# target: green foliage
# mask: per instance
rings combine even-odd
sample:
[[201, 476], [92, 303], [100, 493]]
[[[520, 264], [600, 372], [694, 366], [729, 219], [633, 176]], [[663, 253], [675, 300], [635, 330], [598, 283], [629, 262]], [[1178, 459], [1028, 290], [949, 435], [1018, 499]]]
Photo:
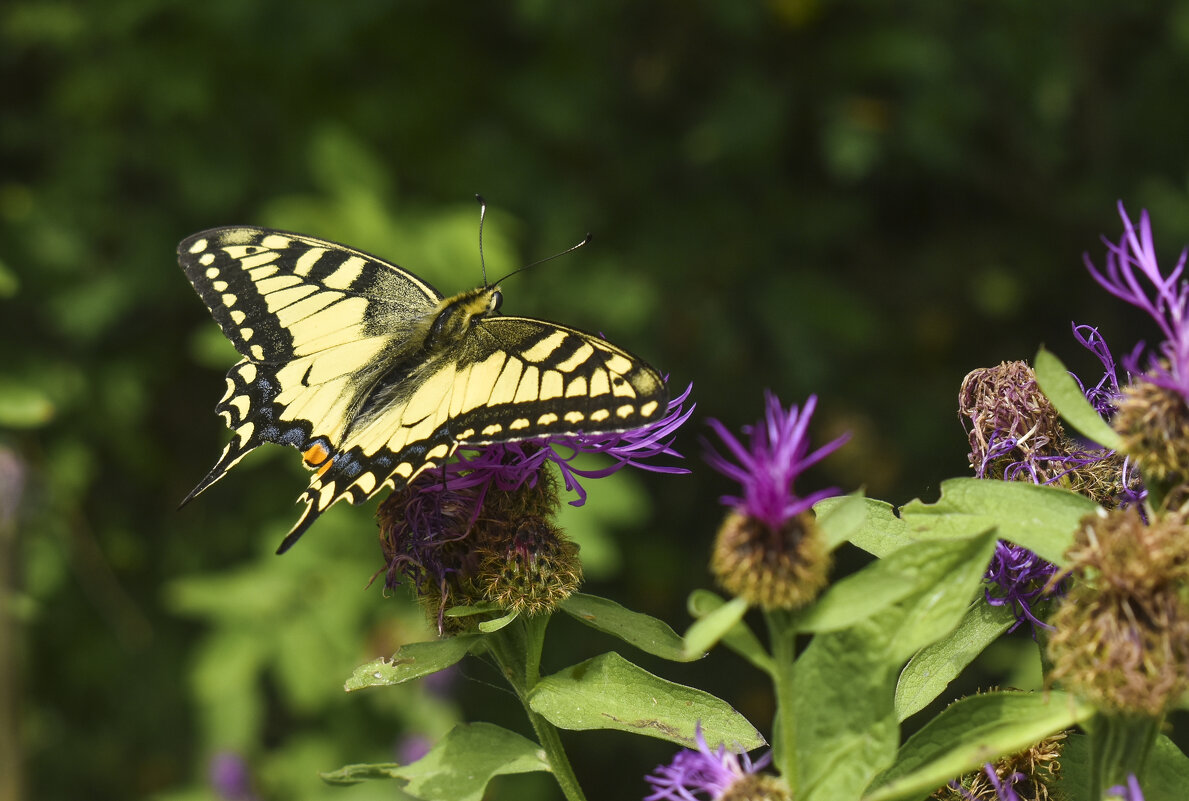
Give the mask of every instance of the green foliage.
[[1035, 356], [1034, 367], [1038, 383], [1042, 391], [1066, 421], [1081, 434], [1107, 449], [1119, 449], [1121, 445], [1120, 437], [1099, 415], [1088, 402], [1083, 392], [1058, 358], [1043, 347]]
[[750, 750], [764, 744], [764, 739], [746, 719], [724, 702], [705, 692], [666, 681], [649, 673], [612, 652], [585, 661], [543, 678], [529, 696], [531, 708], [559, 728], [575, 730], [608, 729], [650, 736], [691, 747], [695, 745], [695, 728], [700, 725], [708, 742], [714, 747], [725, 744]]
[[535, 743], [514, 733], [486, 723], [459, 724], [452, 730], [423, 758], [408, 766], [392, 764], [348, 765], [336, 771], [320, 774], [330, 784], [352, 784], [369, 779], [394, 778], [405, 780], [404, 789], [425, 801], [481, 801], [488, 783], [493, 776], [536, 771], [549, 771], [549, 766], [541, 757], [539, 748]]
[[701, 658], [702, 652], [690, 658], [685, 652], [682, 639], [664, 622], [643, 614], [631, 611], [608, 599], [576, 592], [561, 605], [561, 610], [592, 628], [614, 636], [652, 655], [675, 661], [686, 661], [692, 658]]
[[983, 764], [990, 754], [1008, 754], [1024, 750], [1049, 735], [1070, 728], [1094, 715], [1094, 709], [1062, 693], [1033, 694], [1009, 692], [999, 692], [978, 695], [955, 702], [909, 739], [900, 749], [895, 766], [880, 776], [872, 792], [865, 796], [866, 801], [889, 801], [919, 797], [943, 785], [952, 778]]

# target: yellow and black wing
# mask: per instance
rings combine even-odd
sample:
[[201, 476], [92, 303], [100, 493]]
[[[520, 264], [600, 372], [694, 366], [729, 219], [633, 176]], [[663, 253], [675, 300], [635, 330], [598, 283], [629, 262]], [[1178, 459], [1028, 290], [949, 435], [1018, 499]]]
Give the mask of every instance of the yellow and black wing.
[[517, 441], [562, 434], [611, 432], [636, 428], [664, 415], [667, 393], [659, 374], [640, 360], [594, 335], [536, 319], [497, 316], [498, 288], [482, 288], [443, 300], [434, 288], [403, 269], [362, 252], [311, 237], [256, 228], [219, 228], [191, 236], [178, 245], [182, 267], [218, 323], [244, 358], [228, 372], [228, 392], [216, 408], [235, 434], [218, 462], [186, 500], [196, 496], [261, 442], [297, 446], [314, 475], [301, 499], [307, 507], [279, 550], [286, 550], [322, 512], [342, 498], [357, 504], [386, 486], [401, 487], [426, 468], [446, 461], [459, 445]]

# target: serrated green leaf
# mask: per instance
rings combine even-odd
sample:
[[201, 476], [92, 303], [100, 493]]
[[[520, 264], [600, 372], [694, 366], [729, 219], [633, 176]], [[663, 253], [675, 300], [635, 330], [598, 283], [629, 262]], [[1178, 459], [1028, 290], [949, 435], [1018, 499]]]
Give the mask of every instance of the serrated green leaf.
[[[720, 639], [723, 644], [761, 670], [771, 675], [774, 669], [774, 665], [772, 659], [745, 621], [741, 620]], [[687, 600], [687, 609], [694, 618], [702, 618], [725, 605], [726, 601], [711, 591], [701, 589], [692, 591]]]
[[318, 773], [321, 779], [328, 784], [337, 785], [349, 785], [372, 779], [389, 779], [400, 778], [399, 770], [403, 767], [398, 763], [375, 763], [373, 764], [357, 764], [347, 765], [335, 771]]
[[[913, 541], [909, 535], [907, 526], [904, 521], [897, 517], [892, 506], [886, 502], [865, 498], [861, 499], [865, 514], [862, 523], [851, 531], [848, 538], [851, 543], [878, 557], [883, 557]], [[845, 500], [847, 507], [852, 504], [843, 497], [834, 497], [819, 501], [813, 508], [821, 516], [841, 507]]]
[[700, 724], [704, 736], [712, 748], [724, 743], [728, 748], [750, 750], [764, 744], [764, 739], [750, 723], [724, 701], [705, 692], [664, 680], [627, 661], [616, 653], [610, 651], [541, 679], [529, 694], [530, 708], [557, 727], [570, 730], [610, 729], [645, 735], [696, 748], [695, 727]]
[[[823, 500], [814, 506], [818, 526], [825, 537], [829, 549], [833, 550], [843, 543], [849, 541], [864, 526], [867, 516], [867, 506], [866, 499], [858, 495], [847, 495]], [[826, 504], [829, 499], [836, 503]]]
[[740, 623], [748, 608], [748, 602], [741, 598], [734, 598], [696, 620], [687, 630], [684, 638], [684, 652], [689, 659], [697, 659], [704, 655]]
[[900, 514], [912, 537], [933, 539], [966, 536], [994, 529], [998, 537], [1028, 548], [1049, 561], [1059, 565], [1064, 565], [1064, 553], [1072, 543], [1073, 535], [1083, 517], [1101, 509], [1086, 497], [1061, 489], [1018, 482], [961, 478], [944, 481], [941, 486], [941, 497], [936, 503], [928, 504], [915, 500], [901, 508]]
[[1060, 414], [1062, 418], [1081, 434], [1106, 449], [1117, 450], [1122, 446], [1119, 435], [1105, 422], [1089, 403], [1081, 389], [1060, 360], [1053, 354], [1042, 347], [1035, 356], [1034, 367], [1038, 385]]
[[1069, 728], [1094, 714], [1093, 707], [1078, 702], [1065, 693], [1051, 691], [1047, 693], [999, 692], [969, 697], [954, 703], [909, 739], [900, 750], [893, 766], [881, 775], [863, 801], [894, 801], [898, 799], [917, 799], [956, 777], [1000, 756], [1024, 749], [1051, 734]]
[[897, 684], [895, 704], [897, 720], [902, 721], [924, 708], [942, 693], [952, 680], [992, 642], [1008, 629], [1015, 620], [1008, 606], [992, 606], [979, 599], [971, 605], [959, 625], [945, 638], [926, 647], [915, 654], [901, 673]]
[[683, 640], [668, 624], [645, 614], [632, 611], [608, 599], [576, 592], [561, 604], [561, 609], [584, 624], [615, 637], [648, 653], [672, 661], [688, 661], [699, 658], [701, 654], [690, 657], [683, 650]]
[[399, 684], [442, 670], [458, 662], [482, 639], [482, 635], [466, 634], [440, 640], [402, 645], [391, 658], [379, 658], [357, 667], [345, 684], [346, 691]]

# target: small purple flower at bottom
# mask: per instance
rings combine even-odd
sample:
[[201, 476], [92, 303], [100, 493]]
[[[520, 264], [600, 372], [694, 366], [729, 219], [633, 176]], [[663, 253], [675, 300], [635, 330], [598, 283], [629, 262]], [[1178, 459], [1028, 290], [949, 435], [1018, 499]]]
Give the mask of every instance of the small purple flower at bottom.
[[1124, 801], [1145, 801], [1137, 777], [1131, 773], [1128, 777], [1126, 786], [1119, 785], [1109, 788], [1107, 792], [1118, 796]]
[[1063, 584], [1051, 592], [1045, 592], [1048, 581], [1057, 571], [1057, 567], [1026, 548], [1000, 540], [996, 545], [996, 549], [984, 579], [990, 586], [985, 589], [985, 601], [992, 606], [1009, 606], [1017, 620], [1008, 631], [1014, 631], [1026, 620], [1034, 627], [1053, 628], [1033, 615], [1031, 605], [1039, 599], [1063, 594]]
[[812, 507], [817, 501], [839, 494], [838, 488], [820, 490], [802, 498], [793, 493], [793, 483], [801, 473], [842, 446], [849, 438], [848, 432], [809, 454], [808, 426], [816, 406], [817, 396], [809, 396], [801, 410], [795, 404], [785, 411], [775, 393], [765, 392], [765, 416], [758, 426], [745, 426], [742, 431], [750, 436], [747, 448], [719, 420], [711, 419], [707, 421], [726, 447], [735, 462], [716, 452], [708, 444], [705, 460], [717, 471], [739, 483], [743, 491], [742, 496], [725, 496], [720, 499], [724, 505], [735, 507], [747, 516], [765, 523], [773, 530], [779, 530], [786, 522]]
[[255, 801], [256, 797], [251, 790], [251, 777], [247, 763], [241, 755], [232, 751], [221, 751], [211, 757], [208, 767], [208, 779], [212, 788], [220, 798], [230, 801]]
[[699, 794], [710, 801], [721, 798], [737, 781], [759, 771], [768, 765], [771, 760], [770, 752], [753, 763], [746, 753], [739, 754], [728, 751], [724, 744], [713, 750], [709, 748], [699, 723], [695, 732], [698, 750], [684, 750], [678, 753], [669, 764], [659, 766], [645, 779], [651, 786], [652, 792], [644, 801], [700, 801]]

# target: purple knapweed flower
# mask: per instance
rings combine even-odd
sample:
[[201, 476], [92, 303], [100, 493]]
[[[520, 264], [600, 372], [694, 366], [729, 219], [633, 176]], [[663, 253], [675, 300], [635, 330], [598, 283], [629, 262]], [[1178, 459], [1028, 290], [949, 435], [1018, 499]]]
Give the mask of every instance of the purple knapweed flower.
[[775, 393], [765, 392], [765, 418], [756, 427], [746, 426], [742, 430], [750, 437], [747, 447], [718, 420], [711, 419], [707, 421], [735, 460], [719, 454], [707, 443], [705, 459], [712, 468], [742, 485], [742, 496], [722, 496], [722, 504], [734, 507], [747, 516], [765, 522], [772, 530], [779, 530], [785, 522], [809, 509], [820, 500], [839, 494], [839, 488], [827, 488], [800, 498], [793, 492], [793, 482], [804, 471], [842, 446], [850, 437], [849, 432], [810, 453], [807, 429], [817, 403], [817, 396], [809, 396], [802, 410], [794, 405], [785, 411]]
[[709, 748], [699, 723], [695, 732], [697, 750], [685, 749], [678, 753], [669, 764], [657, 766], [645, 779], [651, 786], [652, 793], [643, 801], [697, 801], [701, 799], [718, 800], [738, 781], [763, 769], [772, 760], [770, 751], [754, 763], [747, 754], [728, 751], [724, 744], [713, 750]]
[[[570, 504], [580, 507], [587, 495], [578, 478], [601, 479], [629, 466], [648, 471], [676, 474], [689, 473], [687, 468], [653, 464], [647, 461], [659, 456], [681, 456], [672, 446], [673, 435], [692, 415], [696, 404], [686, 406], [693, 384], [669, 402], [665, 416], [642, 427], [624, 432], [570, 435], [460, 449], [457, 460], [425, 470], [407, 490], [408, 498], [404, 499], [399, 544], [390, 558], [387, 584], [390, 588], [399, 582], [398, 572], [414, 577], [419, 583], [430, 576], [440, 583], [450, 568], [443, 566], [438, 555], [442, 548], [463, 539], [478, 520], [489, 491], [512, 492], [524, 486], [535, 487], [544, 464], [551, 462], [558, 467], [567, 489], [578, 495]], [[595, 469], [582, 469], [572, 463], [581, 454], [601, 454], [611, 457], [610, 465]]]
[[1009, 606], [1017, 620], [1008, 631], [1014, 631], [1026, 620], [1034, 627], [1053, 628], [1033, 615], [1031, 605], [1039, 599], [1063, 594], [1063, 584], [1051, 591], [1046, 591], [1047, 582], [1058, 570], [1056, 566], [1038, 556], [1027, 548], [999, 540], [996, 544], [996, 550], [984, 579], [990, 586], [985, 589], [985, 601], [992, 606]]
[[[1119, 201], [1118, 210], [1124, 224], [1124, 234], [1117, 244], [1104, 239], [1107, 249], [1105, 268], [1099, 270], [1086, 254], [1084, 261], [1093, 278], [1111, 294], [1145, 311], [1159, 326], [1165, 338], [1156, 354], [1151, 354], [1146, 379], [1155, 385], [1177, 392], [1189, 404], [1189, 286], [1182, 278], [1188, 252], [1184, 249], [1171, 272], [1165, 277], [1159, 266], [1155, 253], [1149, 216], [1146, 210], [1142, 211], [1138, 227], [1134, 226], [1125, 211], [1123, 204]], [[1142, 342], [1123, 361], [1124, 366], [1133, 373], [1142, 372], [1138, 362], [1144, 346]]]
[[[539, 440], [493, 444], [476, 448], [460, 448], [458, 460], [426, 472], [435, 479], [426, 483], [447, 486], [455, 490], [473, 487], [493, 488], [508, 492], [534, 480], [545, 462], [553, 462], [562, 474], [566, 489], [578, 495], [570, 503], [575, 506], [583, 505], [587, 495], [578, 478], [604, 478], [629, 465], [647, 471], [674, 474], [689, 473], [688, 468], [651, 464], [647, 460], [660, 456], [682, 456], [672, 448], [673, 436], [692, 414], [697, 404], [685, 405], [692, 390], [692, 382], [680, 395], [670, 401], [665, 416], [642, 427], [626, 431], [592, 434], [558, 435]], [[596, 469], [580, 469], [572, 463], [581, 454], [599, 454], [609, 456], [613, 461], [607, 466]]]
[[1126, 785], [1117, 785], [1112, 787], [1107, 790], [1108, 793], [1118, 796], [1124, 801], [1144, 801], [1144, 797], [1141, 790], [1138, 780], [1135, 774], [1129, 774]]
[[[379, 508], [381, 543], [386, 563], [386, 589], [411, 579], [423, 603], [438, 610], [438, 631], [445, 631], [445, 610], [451, 606], [493, 603], [505, 609], [533, 614], [555, 605], [571, 593], [582, 579], [576, 548], [552, 522], [559, 502], [558, 483], [547, 469], [549, 461], [556, 465], [566, 489], [579, 496], [571, 503], [581, 506], [587, 495], [579, 480], [606, 477], [627, 466], [658, 472], [685, 473], [685, 468], [652, 464], [649, 460], [659, 456], [681, 456], [671, 445], [675, 432], [692, 415], [694, 404], [686, 405], [693, 385], [669, 402], [664, 417], [631, 431], [554, 436], [533, 440], [461, 448], [456, 460], [424, 471], [413, 482], [391, 495]], [[580, 468], [573, 462], [581, 454], [600, 454], [610, 457], [610, 465], [594, 469]], [[527, 575], [541, 580], [524, 583]]]

